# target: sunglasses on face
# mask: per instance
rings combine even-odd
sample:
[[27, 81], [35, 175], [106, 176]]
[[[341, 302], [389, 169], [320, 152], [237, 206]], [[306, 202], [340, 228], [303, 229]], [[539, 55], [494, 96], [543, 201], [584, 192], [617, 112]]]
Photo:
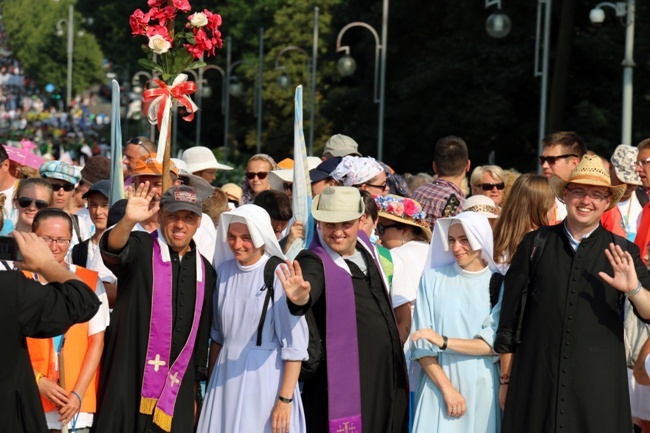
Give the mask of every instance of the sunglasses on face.
[[292, 188], [293, 183], [289, 182], [284, 182], [283, 185], [283, 189], [286, 190], [291, 190]]
[[379, 185], [366, 183], [366, 187], [373, 187], [381, 190], [384, 191], [387, 189], [389, 189], [389, 185], [386, 183]]
[[247, 179], [251, 180], [255, 178], [256, 177], [258, 177], [258, 179], [262, 180], [266, 178], [268, 174], [268, 172], [246, 172], [245, 175]]
[[495, 188], [498, 190], [502, 190], [505, 188], [505, 184], [502, 182], [500, 183], [493, 184], [491, 183], [487, 183], [477, 184], [476, 187], [481, 189], [484, 191], [490, 191], [494, 189]]
[[51, 184], [52, 188], [54, 192], [58, 192], [59, 190], [63, 188], [64, 191], [68, 192], [72, 191], [75, 187], [73, 184], [67, 183], [65, 184]]
[[35, 200], [31, 198], [27, 197], [21, 197], [16, 201], [18, 201], [18, 205], [22, 208], [26, 208], [30, 206], [34, 201], [35, 203], [35, 207], [40, 210], [41, 209], [46, 208], [50, 205], [47, 201], [43, 200]]
[[376, 227], [379, 235], [383, 235], [387, 229], [395, 227], [397, 227], [397, 224], [387, 225], [386, 225], [379, 223]]
[[579, 158], [579, 156], [575, 154], [563, 154], [565, 155], [551, 156], [539, 156], [538, 159], [540, 165], [544, 165], [542, 164], [547, 163], [550, 165], [554, 165], [559, 159], [565, 159], [570, 157], [574, 157]]

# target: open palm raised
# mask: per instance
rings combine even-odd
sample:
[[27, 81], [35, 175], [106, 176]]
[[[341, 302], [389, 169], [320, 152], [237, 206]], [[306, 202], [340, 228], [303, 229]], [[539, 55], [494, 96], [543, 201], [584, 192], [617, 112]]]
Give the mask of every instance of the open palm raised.
[[128, 199], [124, 218], [130, 221], [139, 222], [145, 221], [151, 217], [157, 211], [154, 209], [150, 209], [150, 204], [155, 194], [154, 190], [150, 188], [150, 182], [147, 181], [142, 183], [135, 189], [131, 186], [128, 187], [126, 191], [126, 198]]

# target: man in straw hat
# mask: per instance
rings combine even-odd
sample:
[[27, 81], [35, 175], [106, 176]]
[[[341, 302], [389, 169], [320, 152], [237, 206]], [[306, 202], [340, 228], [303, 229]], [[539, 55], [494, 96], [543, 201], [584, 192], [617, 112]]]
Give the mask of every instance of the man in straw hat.
[[290, 301], [290, 309], [295, 314], [303, 314], [311, 307], [320, 334], [323, 338], [325, 359], [321, 361], [314, 376], [305, 382], [302, 395], [308, 431], [314, 433], [342, 431], [405, 433], [408, 429], [407, 410], [408, 406], [406, 366], [398, 331], [388, 294], [386, 279], [367, 235], [359, 229], [365, 224], [364, 205], [359, 190], [353, 187], [327, 187], [312, 202], [312, 213], [318, 224], [318, 230], [308, 251], [303, 251], [291, 267], [285, 268], [280, 278]]
[[543, 228], [526, 236], [517, 250], [505, 279], [500, 321], [494, 348], [501, 356], [501, 379], [500, 400], [505, 405], [502, 433], [578, 432], [585, 433], [632, 431], [620, 308], [627, 297], [640, 317], [650, 319], [650, 279], [635, 245], [603, 228], [598, 221], [605, 210], [614, 208], [626, 190], [626, 185], [611, 186], [609, 175], [598, 156], [585, 155], [566, 181], [553, 174], [548, 180], [555, 194], [566, 204], [567, 218], [556, 226]]

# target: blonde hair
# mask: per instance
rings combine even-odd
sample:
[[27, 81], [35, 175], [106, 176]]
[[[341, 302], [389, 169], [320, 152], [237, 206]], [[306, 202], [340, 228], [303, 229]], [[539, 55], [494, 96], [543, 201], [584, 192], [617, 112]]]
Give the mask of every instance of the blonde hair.
[[522, 174], [515, 182], [510, 193], [511, 198], [503, 206], [494, 231], [494, 258], [497, 263], [509, 263], [517, 248], [527, 233], [543, 225], [548, 225], [548, 213], [555, 205], [555, 197], [547, 179], [543, 176], [532, 173]]
[[504, 172], [502, 168], [498, 166], [494, 165], [485, 165], [483, 166], [477, 166], [473, 171], [470, 178], [470, 185], [473, 186], [477, 185], [480, 181], [484, 173], [489, 173], [495, 180], [499, 181], [504, 181]]

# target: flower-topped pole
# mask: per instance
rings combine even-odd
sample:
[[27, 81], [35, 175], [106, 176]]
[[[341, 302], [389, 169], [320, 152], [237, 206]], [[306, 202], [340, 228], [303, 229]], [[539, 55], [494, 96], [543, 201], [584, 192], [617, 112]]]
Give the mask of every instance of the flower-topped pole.
[[182, 104], [190, 113], [182, 119], [192, 122], [195, 112], [199, 109], [189, 96], [197, 90], [196, 83], [187, 80], [187, 75], [181, 72], [207, 66], [201, 58], [214, 56], [217, 48], [223, 47], [219, 27], [222, 22], [221, 16], [206, 9], [189, 15], [182, 29], [175, 29], [175, 20], [179, 12], [188, 13], [192, 10], [188, 0], [148, 0], [149, 11], [145, 13], [138, 8], [130, 17], [130, 26], [134, 37], [144, 36], [148, 38], [148, 43], [141, 46], [147, 57], [139, 60], [140, 65], [160, 74], [162, 79], [152, 79], [153, 86], [143, 93], [144, 102], [149, 103], [148, 118], [151, 123], [157, 125], [160, 132], [157, 151], [157, 159], [163, 163], [163, 191], [171, 186], [169, 171], [171, 148], [171, 127], [170, 120], [174, 102]]

